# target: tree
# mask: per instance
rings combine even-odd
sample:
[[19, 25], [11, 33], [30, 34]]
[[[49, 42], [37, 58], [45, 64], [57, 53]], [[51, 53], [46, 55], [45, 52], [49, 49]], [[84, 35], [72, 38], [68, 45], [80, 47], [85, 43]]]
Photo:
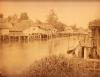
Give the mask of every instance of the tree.
[[12, 16], [8, 16], [7, 19], [9, 22], [17, 21], [18, 20], [18, 16], [16, 14]]
[[71, 28], [76, 31], [78, 31], [77, 25], [75, 24], [70, 26], [72, 27]]
[[10, 16], [9, 17], [8, 15], [7, 20], [9, 23], [12, 19], [12, 17]]
[[49, 14], [47, 18], [47, 23], [52, 25], [53, 27], [59, 31], [63, 31], [65, 28], [65, 24], [60, 21], [58, 21], [58, 19], [57, 15], [54, 11], [53, 9], [52, 9]]
[[27, 13], [21, 13], [20, 18], [20, 20], [28, 20], [29, 18]]
[[59, 21], [55, 27], [58, 31], [64, 31], [66, 26], [65, 24]]
[[47, 23], [54, 25], [58, 22], [58, 18], [56, 14], [52, 8], [47, 18]]
[[96, 19], [94, 20], [90, 22], [89, 21], [89, 26], [93, 26], [98, 25], [99, 27], [100, 23], [100, 19]]
[[3, 18], [5, 16], [2, 14], [0, 14], [0, 18]]
[[36, 22], [38, 24], [42, 24], [43, 22], [42, 21], [37, 19]]

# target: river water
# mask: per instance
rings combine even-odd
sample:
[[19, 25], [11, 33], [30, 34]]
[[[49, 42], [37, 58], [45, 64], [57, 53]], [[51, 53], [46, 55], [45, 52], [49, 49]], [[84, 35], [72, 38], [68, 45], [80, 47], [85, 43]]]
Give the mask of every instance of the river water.
[[65, 54], [67, 56], [66, 50], [67, 51], [69, 49], [74, 48], [78, 43], [77, 37], [65, 37], [63, 38], [58, 38], [47, 40], [41, 40], [43, 41], [36, 40], [29, 42], [22, 42], [24, 43], [18, 42], [4, 43], [0, 43], [0, 70], [7, 73], [7, 74], [11, 75], [15, 74], [19, 74], [32, 64], [34, 61], [46, 56], [53, 54], [57, 54], [55, 55], [61, 54]]

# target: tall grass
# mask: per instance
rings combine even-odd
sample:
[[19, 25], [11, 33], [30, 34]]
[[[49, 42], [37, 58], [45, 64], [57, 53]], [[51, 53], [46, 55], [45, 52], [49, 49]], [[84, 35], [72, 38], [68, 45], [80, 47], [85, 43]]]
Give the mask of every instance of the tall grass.
[[49, 56], [41, 59], [42, 60], [36, 61], [29, 67], [27, 71], [25, 71], [24, 76], [27, 77], [100, 77], [100, 71], [94, 70], [94, 65], [92, 64], [95, 64], [91, 61], [87, 61], [82, 59], [69, 59], [64, 56], [60, 55], [60, 56], [51, 55], [53, 56]]

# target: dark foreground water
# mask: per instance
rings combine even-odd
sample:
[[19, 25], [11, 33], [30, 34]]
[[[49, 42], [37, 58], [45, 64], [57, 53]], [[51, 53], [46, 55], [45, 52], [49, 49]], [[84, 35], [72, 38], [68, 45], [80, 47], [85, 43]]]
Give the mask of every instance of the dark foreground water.
[[34, 61], [46, 56], [54, 54], [66, 54], [66, 56], [68, 56], [66, 52], [69, 49], [73, 48], [78, 44], [78, 40], [77, 37], [73, 37], [69, 38], [70, 37], [65, 37], [63, 38], [57, 38], [49, 40], [44, 40], [42, 41], [36, 40], [29, 42], [22, 43], [20, 42], [4, 43], [0, 43], [0, 70], [1, 72], [5, 72], [9, 75], [18, 75], [20, 74], [31, 65]]

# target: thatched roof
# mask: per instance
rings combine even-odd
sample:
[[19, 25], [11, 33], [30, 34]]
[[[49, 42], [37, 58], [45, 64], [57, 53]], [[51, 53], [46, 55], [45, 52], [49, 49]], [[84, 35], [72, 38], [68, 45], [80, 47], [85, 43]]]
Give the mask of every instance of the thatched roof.
[[100, 25], [100, 19], [97, 19], [89, 23], [89, 27], [95, 27], [93, 26], [99, 27]]
[[32, 26], [37, 26], [41, 29], [49, 31], [50, 30], [54, 30], [55, 29], [51, 24], [45, 23], [41, 23], [43, 24], [35, 24]]
[[22, 31], [32, 26], [33, 25], [32, 21], [28, 20], [24, 20], [20, 22], [15, 24], [13, 28], [10, 29], [10, 31]]
[[12, 24], [3, 20], [1, 21], [0, 22], [0, 29], [8, 29], [12, 27]]

